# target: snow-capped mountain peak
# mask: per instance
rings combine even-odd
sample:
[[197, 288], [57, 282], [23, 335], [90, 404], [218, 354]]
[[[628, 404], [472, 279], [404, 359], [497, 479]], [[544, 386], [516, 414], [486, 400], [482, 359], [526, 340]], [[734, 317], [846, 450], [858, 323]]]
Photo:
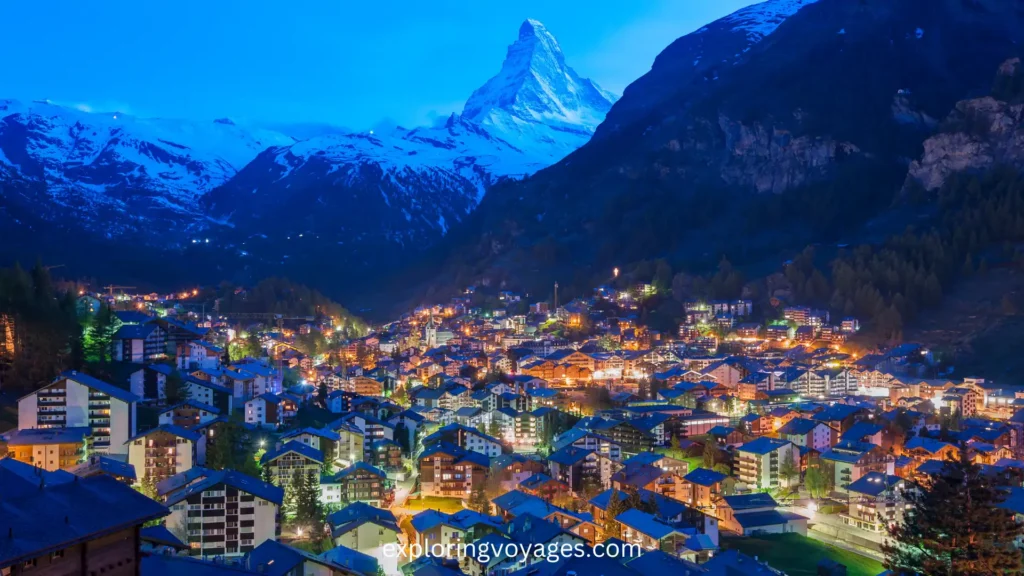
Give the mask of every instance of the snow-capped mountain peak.
[[758, 42], [776, 30], [781, 23], [807, 5], [814, 4], [818, 0], [768, 0], [740, 10], [722, 19], [724, 23], [732, 25], [733, 29], [745, 32], [752, 43]]
[[[463, 117], [497, 131], [503, 139], [517, 145], [541, 142], [552, 148], [551, 155], [556, 160], [583, 145], [617, 98], [588, 79], [580, 77], [566, 62], [556, 38], [537, 20], [526, 20], [520, 28], [517, 40], [510, 45], [500, 71], [470, 96], [463, 110]], [[543, 135], [537, 133], [537, 125], [544, 125]], [[564, 133], [577, 135], [567, 139]]]

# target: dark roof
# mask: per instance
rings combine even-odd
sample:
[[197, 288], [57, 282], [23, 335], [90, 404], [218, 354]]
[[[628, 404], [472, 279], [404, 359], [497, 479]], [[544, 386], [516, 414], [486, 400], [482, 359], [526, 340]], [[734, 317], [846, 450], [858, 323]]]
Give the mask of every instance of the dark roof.
[[121, 326], [112, 336], [112, 340], [144, 339], [158, 329], [158, 325], [150, 323], [138, 325], [132, 325], [126, 324]]
[[745, 529], [756, 528], [784, 524], [793, 520], [806, 520], [806, 518], [799, 515], [771, 510], [773, 511], [751, 512], [735, 515], [735, 520]]
[[187, 556], [159, 554], [142, 554], [140, 562], [140, 574], [147, 576], [178, 576], [182, 574], [188, 574], [188, 576], [229, 576], [252, 575], [257, 573], [235, 564], [217, 563]]
[[[83, 479], [70, 474], [49, 477], [51, 484], [41, 475], [34, 482], [18, 473], [0, 475], [0, 517], [0, 566], [7, 566], [85, 541], [103, 536], [165, 516], [168, 512], [166, 507], [152, 500], [112, 477], [103, 475]], [[6, 470], [13, 459], [0, 460], [0, 469]]]
[[208, 490], [222, 483], [247, 493], [279, 505], [283, 502], [284, 490], [274, 485], [233, 470], [228, 469], [214, 472], [205, 471], [205, 478], [167, 496], [165, 503], [169, 506], [186, 499], [188, 496]]
[[58, 379], [69, 379], [113, 397], [126, 402], [138, 402], [140, 398], [128, 391], [117, 386], [77, 371], [66, 371], [61, 373]]
[[781, 427], [778, 431], [780, 435], [805, 435], [809, 433], [815, 428], [820, 425], [826, 425], [822, 422], [803, 418], [794, 418]]
[[290, 452], [294, 452], [302, 456], [323, 464], [324, 458], [323, 453], [319, 450], [301, 442], [293, 440], [286, 443], [279, 448], [265, 453], [261, 459], [261, 464], [265, 465]]
[[78, 443], [83, 442], [84, 438], [91, 435], [91, 427], [70, 427], [68, 428], [48, 428], [16, 429], [7, 434], [7, 445], [15, 446], [66, 443]]
[[359, 461], [336, 473], [334, 479], [339, 480], [357, 471], [364, 471], [369, 472], [382, 478], [386, 478], [386, 473], [375, 467], [365, 462]]
[[789, 441], [762, 436], [737, 448], [737, 451], [762, 455], [770, 453], [790, 443]]
[[870, 472], [848, 485], [849, 491], [872, 496], [877, 496], [894, 487], [903, 482], [903, 479], [897, 476], [884, 474], [879, 472]]
[[327, 518], [333, 529], [331, 534], [335, 537], [350, 531], [365, 523], [369, 522], [396, 532], [400, 532], [395, 516], [391, 511], [377, 508], [363, 502], [353, 502], [344, 508], [331, 514]]
[[586, 457], [594, 451], [570, 445], [554, 452], [547, 457], [549, 461], [563, 465], [570, 466], [586, 458]]
[[301, 566], [306, 562], [312, 562], [330, 568], [344, 568], [333, 561], [287, 545], [268, 538], [245, 556], [245, 563], [248, 568], [266, 576], [284, 576], [290, 574], [292, 570]]
[[709, 469], [703, 468], [699, 468], [688, 473], [684, 478], [685, 480], [697, 485], [708, 486], [721, 482], [726, 479], [728, 475]]
[[162, 523], [161, 525], [149, 526], [142, 528], [140, 532], [140, 537], [143, 541], [147, 541], [158, 545], [169, 546], [177, 549], [184, 550], [189, 548], [189, 546], [176, 537]]
[[724, 499], [734, 511], [748, 510], [750, 509], [768, 507], [775, 508], [779, 505], [769, 493], [750, 493], [739, 495], [725, 496]]

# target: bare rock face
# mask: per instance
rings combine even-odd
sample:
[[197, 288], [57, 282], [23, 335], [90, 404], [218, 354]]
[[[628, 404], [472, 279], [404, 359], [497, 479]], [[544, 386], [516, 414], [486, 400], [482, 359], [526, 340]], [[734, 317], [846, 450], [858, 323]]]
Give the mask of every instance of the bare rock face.
[[859, 152], [858, 147], [851, 143], [837, 141], [831, 137], [805, 135], [796, 137], [787, 129], [758, 123], [746, 124], [719, 116], [719, 127], [725, 136], [725, 148], [729, 155], [722, 169], [722, 178], [729, 184], [753, 188], [759, 193], [779, 193], [823, 178], [839, 157]]
[[[1006, 101], [1014, 96], [1009, 92], [999, 94], [999, 98], [990, 96], [961, 101], [943, 123], [939, 132], [924, 142], [924, 153], [920, 159], [911, 163], [908, 174], [908, 185], [916, 183], [928, 191], [940, 188], [951, 175], [960, 172], [980, 172], [1002, 164], [1024, 169], [1024, 104]], [[1015, 58], [1000, 66], [997, 86], [1010, 83], [1009, 79], [1017, 77], [1020, 73], [1020, 60]]]

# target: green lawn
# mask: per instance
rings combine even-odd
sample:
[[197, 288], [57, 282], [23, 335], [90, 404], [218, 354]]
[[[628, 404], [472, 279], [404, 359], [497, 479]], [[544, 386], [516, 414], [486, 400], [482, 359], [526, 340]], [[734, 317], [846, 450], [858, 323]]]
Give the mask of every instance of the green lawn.
[[462, 500], [458, 498], [424, 497], [426, 498], [408, 499], [403, 508], [413, 511], [432, 509], [447, 513], [452, 513], [457, 512], [463, 509]]
[[772, 567], [785, 572], [790, 576], [815, 576], [818, 562], [825, 557], [846, 565], [848, 576], [876, 576], [884, 571], [884, 567], [876, 560], [796, 534], [781, 534], [752, 537], [721, 537], [721, 548], [726, 549], [736, 549], [750, 556], [757, 556], [759, 560], [768, 562]]

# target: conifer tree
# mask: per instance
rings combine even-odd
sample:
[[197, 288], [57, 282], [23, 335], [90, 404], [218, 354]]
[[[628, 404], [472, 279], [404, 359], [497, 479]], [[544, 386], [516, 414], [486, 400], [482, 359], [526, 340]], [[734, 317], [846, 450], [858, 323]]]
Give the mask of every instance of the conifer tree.
[[890, 540], [882, 546], [886, 568], [899, 575], [934, 575], [983, 576], [1010, 574], [1020, 574], [1024, 567], [1021, 551], [1014, 542], [1024, 534], [1024, 528], [1015, 521], [1013, 513], [998, 506], [1006, 498], [1006, 492], [983, 475], [981, 466], [972, 462], [963, 446], [959, 456], [948, 458], [942, 470], [929, 487], [907, 493], [908, 506], [903, 521], [889, 528]]

